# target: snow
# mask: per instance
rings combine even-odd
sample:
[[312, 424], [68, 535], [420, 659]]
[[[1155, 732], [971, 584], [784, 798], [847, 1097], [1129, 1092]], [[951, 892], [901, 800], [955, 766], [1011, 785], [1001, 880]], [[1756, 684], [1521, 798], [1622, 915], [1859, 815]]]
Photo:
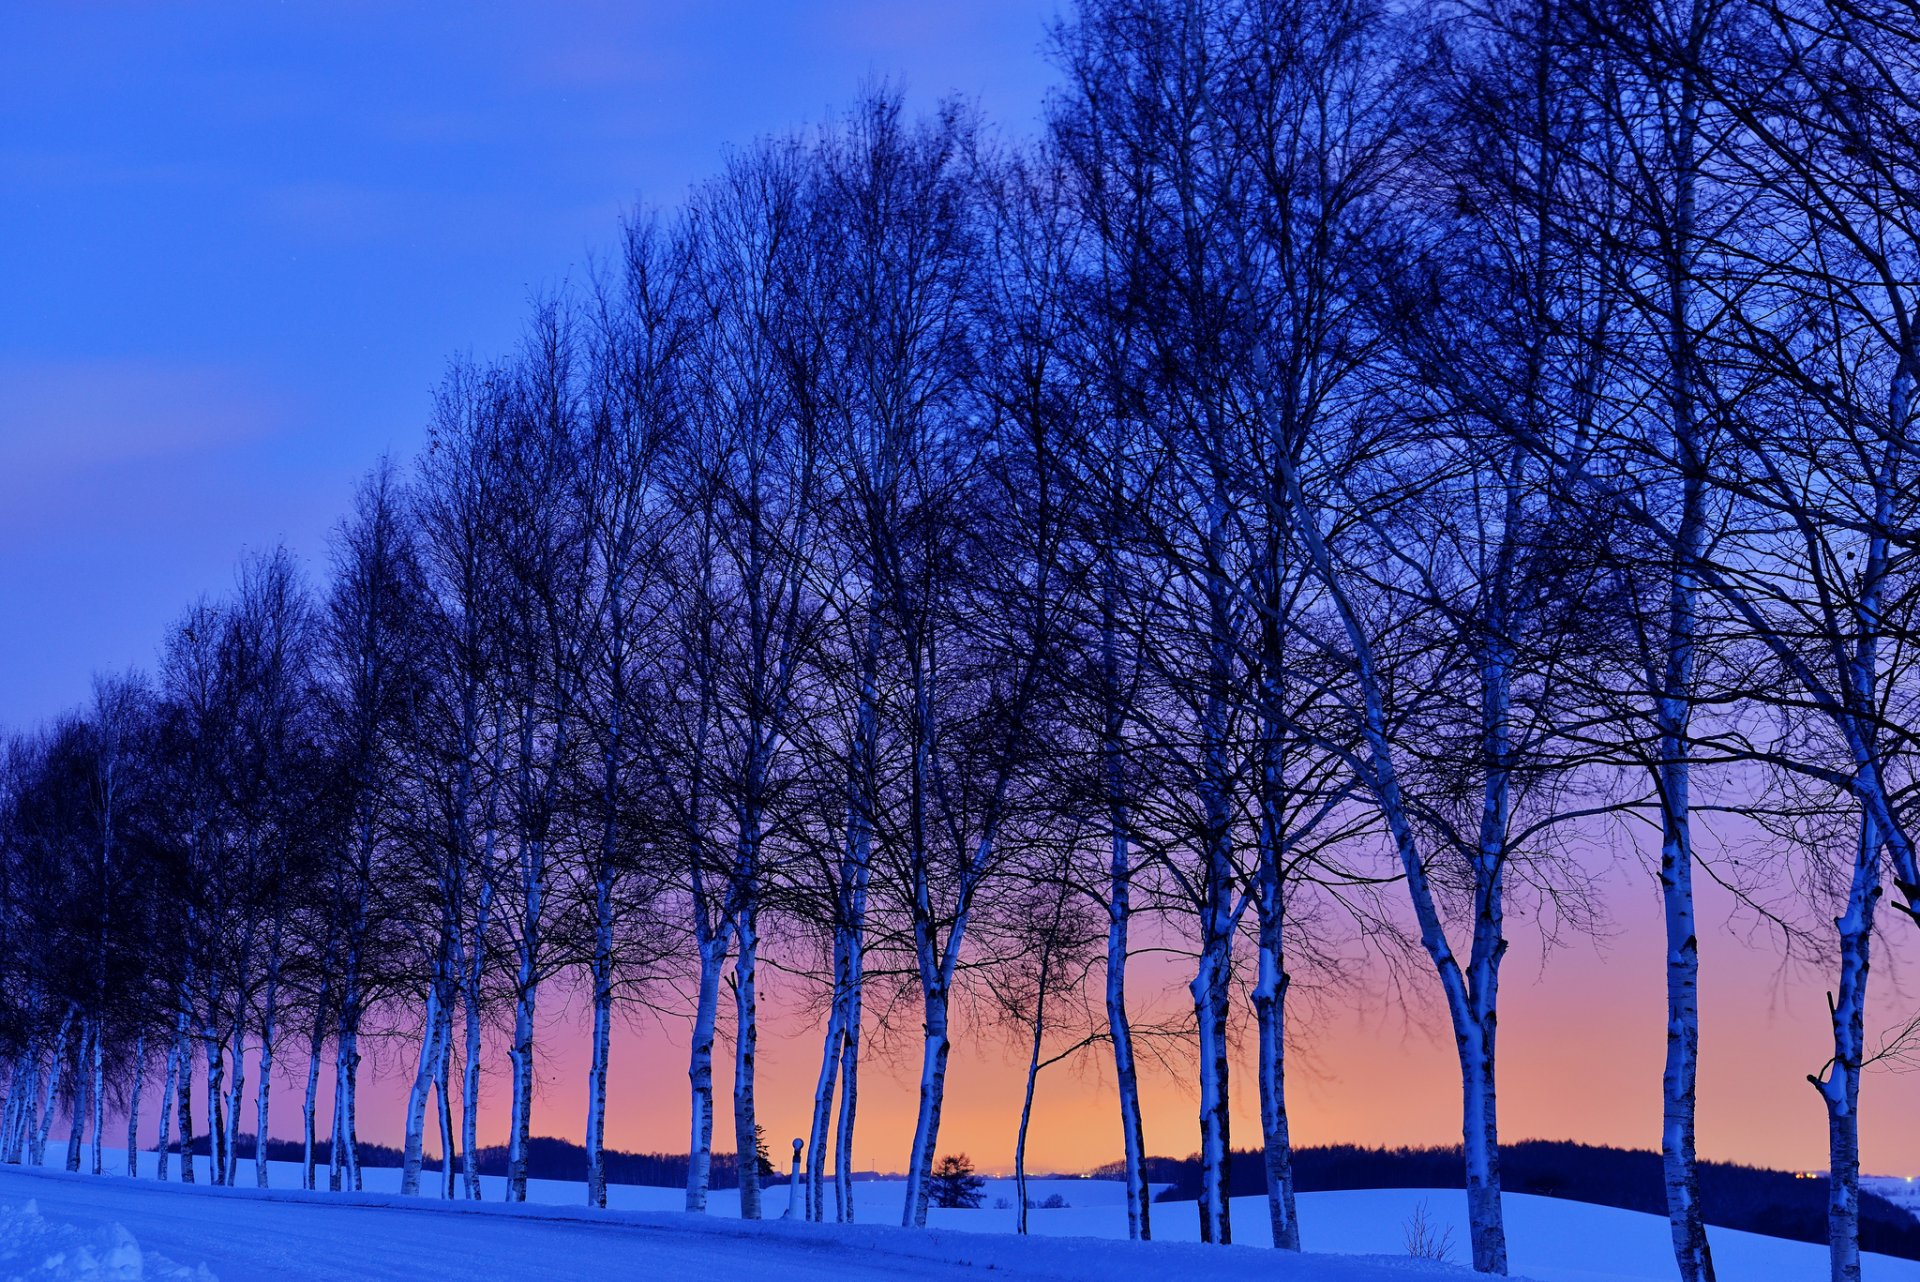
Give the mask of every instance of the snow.
[[118, 1223], [87, 1229], [45, 1218], [36, 1201], [30, 1199], [22, 1206], [0, 1205], [0, 1277], [10, 1282], [214, 1282], [204, 1268], [183, 1269], [157, 1253], [143, 1252], [127, 1229]]
[[1920, 1181], [1912, 1176], [1864, 1176], [1860, 1181], [1862, 1190], [1876, 1194], [1893, 1203], [1915, 1217], [1920, 1219]]
[[[193, 1260], [221, 1282], [411, 1282], [426, 1277], [551, 1282], [589, 1278], [779, 1277], [780, 1282], [875, 1282], [908, 1277], [943, 1282], [993, 1276], [1067, 1282], [1109, 1282], [1150, 1272], [1201, 1282], [1245, 1282], [1251, 1251], [1169, 1243], [1031, 1238], [955, 1231], [944, 1224], [921, 1231], [871, 1225], [817, 1225], [776, 1221], [749, 1223], [711, 1215], [428, 1201], [387, 1194], [346, 1195], [212, 1188], [9, 1168], [0, 1170], [0, 1205], [36, 1204], [40, 1216], [74, 1234], [99, 1240], [136, 1240], [149, 1258]], [[1276, 1282], [1464, 1282], [1464, 1271], [1405, 1258], [1295, 1257], [1260, 1254], [1260, 1275]]]
[[[736, 1193], [713, 1192], [706, 1217], [684, 1214], [681, 1189], [612, 1185], [607, 1212], [587, 1210], [579, 1182], [530, 1180], [528, 1206], [500, 1203], [503, 1180], [486, 1178], [486, 1203], [402, 1198], [397, 1168], [366, 1168], [366, 1194], [299, 1193], [296, 1167], [274, 1162], [270, 1193], [0, 1168], [0, 1252], [0, 1278], [185, 1278], [200, 1264], [220, 1282], [323, 1282], [432, 1276], [538, 1282], [667, 1270], [689, 1277], [779, 1275], [782, 1281], [977, 1277], [983, 1268], [1008, 1277], [1098, 1282], [1153, 1274], [1241, 1282], [1253, 1267], [1278, 1282], [1419, 1282], [1472, 1277], [1466, 1270], [1408, 1258], [1405, 1225], [1422, 1204], [1435, 1231], [1451, 1230], [1454, 1262], [1467, 1259], [1464, 1196], [1457, 1190], [1370, 1190], [1303, 1194], [1299, 1210], [1308, 1254], [1295, 1258], [1269, 1253], [1264, 1198], [1234, 1198], [1235, 1248], [1199, 1246], [1193, 1202], [1153, 1204], [1154, 1243], [1125, 1242], [1124, 1186], [1114, 1180], [1030, 1179], [1029, 1194], [1036, 1202], [1058, 1193], [1070, 1206], [1031, 1213], [1031, 1238], [1013, 1236], [1012, 1180], [988, 1180], [982, 1210], [932, 1210], [926, 1232], [897, 1229], [905, 1181], [869, 1181], [856, 1184], [856, 1226], [738, 1222]], [[1511, 1193], [1505, 1200], [1512, 1266], [1532, 1282], [1669, 1282], [1675, 1270], [1665, 1221], [1658, 1216]], [[1721, 1277], [1763, 1279], [1822, 1278], [1828, 1266], [1824, 1247], [1714, 1228], [1709, 1235]], [[34, 1232], [93, 1251], [135, 1249], [148, 1260], [145, 1273], [23, 1273], [7, 1252], [36, 1218]], [[1920, 1262], [1865, 1256], [1866, 1282], [1920, 1282]], [[776, 1218], [788, 1205], [785, 1184], [766, 1189], [766, 1210]]]

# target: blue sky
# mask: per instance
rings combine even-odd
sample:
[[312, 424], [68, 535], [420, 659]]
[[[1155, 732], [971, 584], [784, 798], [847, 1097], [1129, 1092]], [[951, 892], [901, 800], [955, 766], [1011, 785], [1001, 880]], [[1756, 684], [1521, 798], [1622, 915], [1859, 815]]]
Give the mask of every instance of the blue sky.
[[34, 721], [82, 700], [91, 671], [148, 665], [164, 629], [194, 596], [226, 589], [241, 551], [286, 541], [320, 577], [328, 533], [357, 477], [384, 451], [409, 455], [421, 439], [430, 389], [451, 353], [501, 351], [513, 341], [529, 295], [580, 273], [636, 200], [670, 205], [732, 145], [823, 117], [872, 76], [898, 77], [918, 104], [961, 90], [1012, 131], [1032, 128], [1050, 76], [1039, 47], [1055, 0], [714, 0], [710, 3], [357, 4], [10, 4], [0, 9], [0, 726]]

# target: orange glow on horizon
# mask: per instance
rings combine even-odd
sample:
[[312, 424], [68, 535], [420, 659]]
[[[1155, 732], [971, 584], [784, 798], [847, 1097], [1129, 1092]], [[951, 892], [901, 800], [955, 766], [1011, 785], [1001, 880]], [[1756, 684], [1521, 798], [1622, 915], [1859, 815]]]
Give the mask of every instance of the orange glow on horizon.
[[[1517, 920], [1501, 983], [1500, 1096], [1502, 1136], [1658, 1148], [1664, 1024], [1659, 903], [1647, 875], [1630, 867], [1609, 875], [1607, 890], [1617, 932], [1601, 945], [1582, 940], [1540, 962], [1537, 939]], [[1747, 944], [1724, 927], [1731, 900], [1702, 882], [1703, 1052], [1698, 1131], [1702, 1157], [1787, 1169], [1825, 1169], [1824, 1110], [1805, 1078], [1827, 1058], [1826, 975], [1790, 973], [1764, 941]], [[1458, 1071], [1438, 1003], [1404, 1016], [1375, 994], [1313, 1020], [1298, 1006], [1289, 1054], [1289, 1110], [1295, 1144], [1442, 1145], [1458, 1142]], [[980, 1023], [958, 1000], [939, 1151], [966, 1151], [989, 1173], [1009, 1170], [1025, 1069], [1025, 1047]], [[608, 1146], [633, 1151], [684, 1152], [688, 1146], [685, 1026], [670, 1022], [617, 1026], [609, 1081]], [[1096, 1045], [1041, 1074], [1028, 1153], [1029, 1171], [1079, 1172], [1119, 1157], [1118, 1122], [1107, 1049]], [[781, 1166], [791, 1137], [807, 1133], [819, 1053], [819, 1018], [806, 1011], [799, 978], [763, 969], [756, 1111]], [[902, 1169], [911, 1143], [919, 1058], [917, 1006], [902, 1005], [885, 1049], [869, 1044], [863, 1059], [855, 1165], [884, 1172]], [[588, 1019], [580, 996], [555, 983], [544, 992], [534, 1133], [578, 1140], [583, 1136]], [[1870, 1071], [1863, 1086], [1862, 1156], [1867, 1172], [1908, 1170], [1920, 1139], [1916, 1082], [1898, 1073]], [[360, 1114], [362, 1139], [397, 1146], [415, 1043], [390, 1039], [370, 1058]], [[1179, 1157], [1197, 1148], [1196, 1091], [1156, 1064], [1141, 1082], [1149, 1152]], [[1876, 948], [1870, 1034], [1894, 1023], [1912, 1004], [1899, 990], [1913, 948], [1897, 922]], [[1136, 961], [1129, 1002], [1141, 1014], [1178, 1012], [1187, 1000], [1177, 958]], [[1242, 1029], [1233, 1078], [1233, 1138], [1237, 1148], [1259, 1145], [1251, 1026]], [[487, 1061], [481, 1142], [505, 1140], [507, 1083], [503, 1054]], [[716, 1149], [731, 1150], [731, 1047], [716, 1050]], [[283, 1092], [275, 1132], [296, 1134], [298, 1106]]]

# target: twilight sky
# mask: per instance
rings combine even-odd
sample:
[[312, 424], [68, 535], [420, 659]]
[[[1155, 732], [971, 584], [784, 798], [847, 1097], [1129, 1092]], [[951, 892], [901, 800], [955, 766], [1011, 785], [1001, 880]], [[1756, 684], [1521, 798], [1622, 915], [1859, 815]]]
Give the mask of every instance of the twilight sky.
[[0, 15], [0, 561], [0, 725], [40, 719], [78, 700], [93, 670], [147, 662], [164, 627], [195, 594], [226, 587], [238, 551], [283, 539], [317, 571], [353, 480], [384, 450], [408, 455], [422, 438], [430, 388], [451, 353], [500, 351], [514, 340], [529, 293], [563, 280], [612, 244], [619, 214], [640, 199], [667, 204], [715, 167], [723, 147], [821, 118], [871, 75], [899, 76], [918, 103], [961, 89], [1010, 126], [1031, 127], [1048, 75], [1038, 47], [1053, 0], [642, 0], [638, 3], [312, 3], [6, 5]]
[[[528, 294], [581, 272], [637, 198], [670, 204], [732, 144], [821, 117], [871, 75], [899, 75], [918, 104], [963, 89], [1011, 129], [1032, 127], [1049, 74], [1037, 48], [1055, 0], [739, 0], [431, 5], [316, 3], [5, 5], [0, 17], [0, 726], [33, 722], [80, 700], [92, 671], [149, 663], [163, 630], [194, 595], [225, 590], [240, 550], [285, 540], [319, 576], [329, 528], [357, 478], [383, 450], [408, 456], [422, 439], [430, 389], [450, 353], [504, 350], [516, 337]], [[1541, 959], [1529, 922], [1515, 920], [1501, 1032], [1503, 1133], [1656, 1146], [1662, 1037], [1658, 905], [1646, 869], [1627, 851], [1606, 876], [1616, 933]], [[1725, 930], [1726, 904], [1708, 891], [1701, 1143], [1704, 1155], [1807, 1168], [1825, 1163], [1821, 1107], [1803, 1078], [1824, 1059], [1823, 976], [1784, 971], [1764, 932]], [[1457, 1078], [1426, 975], [1410, 1017], [1378, 996], [1302, 1010], [1293, 1099], [1297, 1140], [1443, 1144], [1457, 1139]], [[685, 1149], [684, 1030], [671, 1023], [626, 1029], [616, 1043], [609, 1140], [620, 1148]], [[942, 1141], [996, 1166], [1010, 1155], [1018, 1052], [963, 1022]], [[1112, 1103], [1094, 1059], [1045, 1078], [1032, 1162], [1072, 1170], [1118, 1155]], [[761, 1047], [763, 1116], [778, 1143], [800, 1130], [818, 1053], [814, 1024], [776, 977]], [[896, 1060], [863, 1079], [861, 1164], [898, 1169], [911, 1131], [913, 1020], [902, 1015]], [[1868, 1168], [1897, 1174], [1920, 1164], [1920, 1079], [1876, 1072], [1866, 1082], [1864, 1144]], [[549, 994], [536, 1131], [578, 1137], [583, 1096], [579, 1009]], [[1161, 1072], [1147, 1086], [1149, 1148], [1190, 1152], [1195, 1101]], [[1875, 1029], [1913, 1008], [1911, 930], [1875, 971]], [[367, 1138], [397, 1140], [400, 1070], [413, 1048], [397, 1042], [375, 1050], [388, 1089], [369, 1092]], [[1135, 993], [1143, 1014], [1176, 1006], [1185, 975], [1143, 963]], [[1237, 1142], [1258, 1140], [1248, 1049], [1235, 1085]]]

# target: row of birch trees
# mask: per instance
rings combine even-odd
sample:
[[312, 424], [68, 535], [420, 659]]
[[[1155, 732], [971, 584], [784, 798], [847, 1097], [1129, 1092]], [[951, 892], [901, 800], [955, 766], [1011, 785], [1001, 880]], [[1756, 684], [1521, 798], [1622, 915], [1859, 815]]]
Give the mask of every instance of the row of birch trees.
[[[443, 1195], [475, 1197], [482, 1078], [506, 1060], [509, 1199], [524, 1199], [542, 1050], [558, 1002], [587, 1012], [586, 1199], [601, 1206], [614, 1024], [664, 1016], [689, 1024], [689, 1211], [707, 1206], [724, 1055], [743, 1216], [762, 1213], [755, 1084], [763, 968], [819, 1015], [818, 1075], [800, 1175], [807, 1218], [849, 1220], [862, 1056], [909, 1042], [921, 1060], [903, 1223], [924, 1225], [953, 1041], [963, 1027], [1010, 1037], [1028, 1058], [1016, 1153], [1021, 1174], [1040, 1070], [1097, 1053], [1114, 1078], [1130, 1233], [1151, 1236], [1141, 1063], [1174, 1061], [1196, 1086], [1201, 1238], [1230, 1242], [1230, 1074], [1251, 1034], [1271, 1240], [1299, 1249], [1286, 1098], [1288, 1053], [1357, 974], [1387, 973], [1432, 993], [1457, 1045], [1473, 1267], [1504, 1274], [1495, 1048], [1509, 913], [1551, 942], [1597, 925], [1596, 859], [1642, 853], [1664, 907], [1667, 1035], [1659, 1129], [1679, 1277], [1713, 1278], [1694, 1163], [1701, 965], [1695, 875], [1710, 876], [1832, 980], [1832, 1058], [1809, 1075], [1830, 1124], [1833, 1277], [1857, 1280], [1860, 1075], [1878, 1055], [1866, 987], [1885, 888], [1914, 915], [1915, 385], [1920, 359], [1920, 12], [1910, 0], [1086, 0], [1048, 35], [1060, 77], [1039, 139], [1009, 144], [957, 101], [916, 119], [883, 87], [826, 127], [745, 147], [673, 211], [637, 213], [587, 279], [537, 300], [518, 351], [449, 368], [420, 457], [369, 474], [315, 584], [284, 551], [249, 558], [230, 594], [193, 605], [166, 640], [157, 673], [101, 679], [85, 709], [11, 742], [0, 781], [0, 1154], [41, 1161], [56, 1115], [68, 1117], [70, 1169], [124, 1117], [130, 1168], [146, 1111], [158, 1108], [158, 1175], [196, 1179], [193, 1138], [210, 1136], [214, 1183], [238, 1180], [243, 1103], [265, 1137], [277, 1083], [300, 1085], [305, 1184], [354, 1188], [362, 1044], [405, 1047], [404, 1189], [420, 1192], [433, 1130]], [[1129, 987], [1128, 962], [1146, 949], [1183, 958], [1182, 1015]], [[1737, 831], [1747, 857], [1725, 855], [1707, 818]]]

